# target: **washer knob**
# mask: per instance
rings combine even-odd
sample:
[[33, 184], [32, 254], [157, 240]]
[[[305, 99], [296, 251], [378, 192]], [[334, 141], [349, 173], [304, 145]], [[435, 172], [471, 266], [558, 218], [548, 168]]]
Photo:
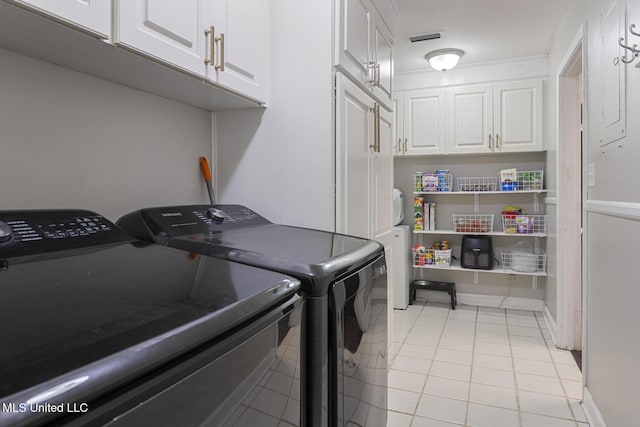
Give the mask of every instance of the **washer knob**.
[[206, 212], [207, 217], [214, 221], [213, 222], [218, 224], [222, 223], [225, 219], [225, 215], [224, 212], [218, 209], [214, 208], [208, 208]]
[[11, 226], [10, 226], [4, 222], [0, 222], [0, 243], [4, 243], [10, 240], [12, 236], [13, 232]]

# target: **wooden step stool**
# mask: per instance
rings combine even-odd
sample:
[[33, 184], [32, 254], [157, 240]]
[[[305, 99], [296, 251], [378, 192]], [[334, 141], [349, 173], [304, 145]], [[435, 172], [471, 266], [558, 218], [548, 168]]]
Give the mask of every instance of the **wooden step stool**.
[[444, 282], [421, 280], [413, 280], [410, 284], [410, 288], [409, 303], [411, 306], [415, 299], [417, 289], [426, 290], [445, 291], [450, 295], [451, 299], [451, 307], [454, 311], [457, 303], [457, 297], [456, 292], [455, 283], [451, 282]]

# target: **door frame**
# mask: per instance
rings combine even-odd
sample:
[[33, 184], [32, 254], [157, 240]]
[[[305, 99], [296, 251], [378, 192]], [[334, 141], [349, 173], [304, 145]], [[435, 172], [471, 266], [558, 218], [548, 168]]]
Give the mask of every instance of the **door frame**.
[[[583, 269], [586, 264], [584, 246], [586, 239], [584, 232], [586, 228], [584, 210], [586, 188], [585, 171], [587, 132], [586, 85], [587, 43], [586, 23], [581, 25], [558, 68], [557, 75], [558, 114], [557, 121], [557, 135], [558, 147], [556, 176], [558, 184], [557, 193], [557, 253], [563, 256], [557, 267], [557, 295], [556, 343], [557, 347], [572, 350], [582, 350], [585, 324], [584, 282], [586, 278]], [[576, 221], [581, 222], [581, 227], [574, 226]], [[582, 116], [582, 133], [580, 129], [580, 120]], [[577, 104], [576, 99], [581, 100], [581, 105]]]

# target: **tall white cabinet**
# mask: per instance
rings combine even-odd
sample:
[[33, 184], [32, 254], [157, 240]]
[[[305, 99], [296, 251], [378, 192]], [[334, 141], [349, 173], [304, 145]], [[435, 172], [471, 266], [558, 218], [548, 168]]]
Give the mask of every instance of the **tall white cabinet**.
[[337, 131], [336, 152], [336, 168], [337, 184], [336, 189], [337, 211], [336, 231], [343, 233], [379, 240], [388, 248], [391, 243], [392, 219], [392, 197], [393, 171], [391, 138], [392, 114], [384, 109], [365, 92], [344, 76], [338, 76], [337, 83], [336, 124]]

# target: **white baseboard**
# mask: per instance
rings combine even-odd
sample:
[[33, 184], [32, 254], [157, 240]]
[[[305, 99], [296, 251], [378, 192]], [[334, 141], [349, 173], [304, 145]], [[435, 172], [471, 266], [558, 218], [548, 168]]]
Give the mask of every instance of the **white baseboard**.
[[[460, 304], [496, 308], [501, 308], [522, 310], [535, 311], [543, 311], [544, 307], [544, 302], [540, 299], [513, 297], [508, 297], [489, 295], [463, 293], [457, 292], [457, 302]], [[450, 303], [450, 298], [448, 294], [444, 292], [432, 291], [418, 290], [416, 294], [416, 299], [426, 300], [430, 302]]]
[[588, 422], [590, 427], [606, 427], [606, 425], [599, 410], [596, 405], [591, 394], [590, 393], [588, 388], [584, 386], [583, 393], [583, 400], [582, 405]]
[[554, 346], [556, 346], [557, 348], [556, 329], [556, 324], [550, 312], [549, 311], [547, 306], [545, 305], [543, 313], [543, 317], [544, 319], [552, 339]]

